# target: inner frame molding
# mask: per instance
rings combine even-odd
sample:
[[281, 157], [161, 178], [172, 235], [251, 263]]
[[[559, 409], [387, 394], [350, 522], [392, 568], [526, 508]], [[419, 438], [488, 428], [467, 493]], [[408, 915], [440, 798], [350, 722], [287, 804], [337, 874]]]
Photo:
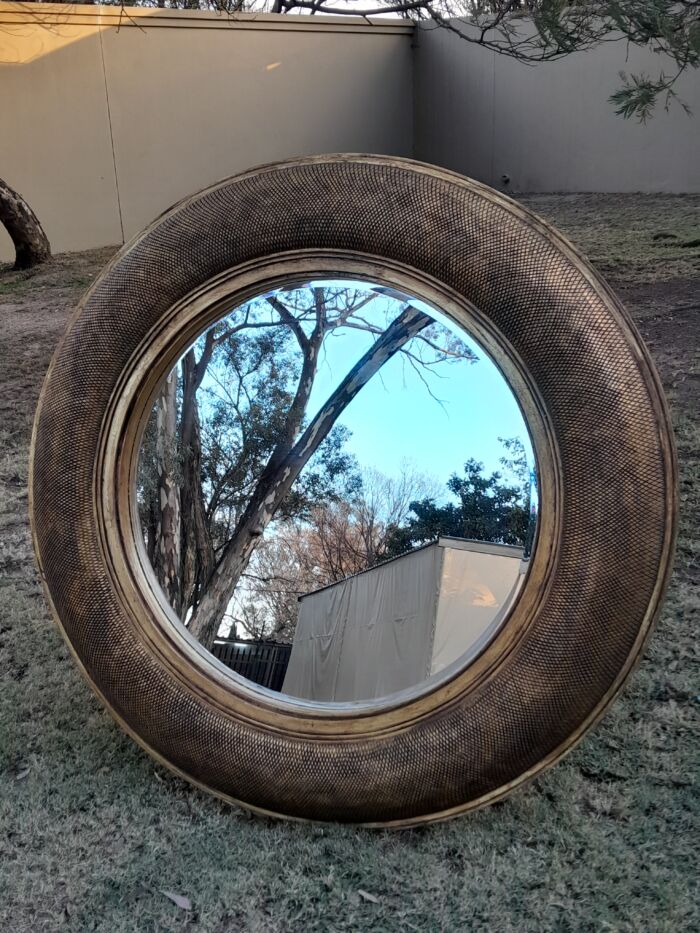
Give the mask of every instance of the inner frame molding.
[[[332, 251], [300, 251], [259, 261], [249, 268], [228, 272], [202, 287], [174, 308], [158, 333], [149, 333], [131, 360], [103, 428], [100, 476], [115, 479], [104, 483], [97, 504], [97, 525], [104, 530], [104, 553], [114, 564], [115, 583], [123, 588], [133, 609], [132, 623], [149, 635], [159, 632], [158, 649], [186, 688], [192, 684], [192, 663], [204, 674], [200, 688], [225, 711], [235, 694], [237, 711], [251, 713], [245, 706], [251, 703], [270, 726], [301, 734], [331, 734], [340, 740], [351, 733], [391, 731], [428, 713], [472, 688], [526, 628], [550, 571], [557, 526], [556, 449], [543, 405], [532, 381], [503, 336], [468, 303], [413, 270], [369, 256], [337, 254]], [[521, 406], [532, 437], [538, 465], [538, 486], [544, 506], [538, 519], [538, 537], [522, 591], [498, 628], [505, 635], [481, 665], [469, 654], [423, 684], [376, 701], [321, 704], [270, 691], [234, 674], [192, 637], [164, 599], [143, 546], [135, 503], [135, 481], [141, 437], [159, 386], [188, 346], [226, 311], [258, 294], [308, 279], [331, 279], [336, 277], [379, 283], [405, 291], [440, 309], [479, 341], [505, 376]], [[506, 624], [524, 598], [523, 604], [513, 625]], [[475, 653], [487, 653], [497, 635]], [[451, 684], [449, 692], [426, 696]], [[211, 686], [224, 685], [222, 696]], [[531, 579], [537, 582], [526, 597]]]
[[[602, 714], [637, 661], [653, 625], [670, 571], [676, 525], [676, 465], [668, 412], [649, 355], [617, 299], [568, 242], [534, 214], [484, 186], [433, 166], [386, 157], [337, 155], [299, 159], [253, 170], [215, 185], [175, 206], [123, 249], [86, 293], [55, 355], [40, 397], [32, 444], [30, 498], [33, 536], [40, 572], [56, 619], [90, 685], [123, 728], [155, 758], [200, 787], [257, 812], [294, 818], [402, 826], [446, 818], [500, 799], [567, 753]], [[464, 325], [500, 365], [523, 408], [538, 459], [541, 506], [537, 545], [521, 595], [497, 636], [470, 665], [380, 705], [327, 706], [279, 699], [230, 675], [170, 621], [139, 554], [132, 505], [134, 458], [143, 421], [160, 378], [185, 346], [228, 304], [297, 275], [348, 274], [360, 278], [365, 277], [412, 292]]]

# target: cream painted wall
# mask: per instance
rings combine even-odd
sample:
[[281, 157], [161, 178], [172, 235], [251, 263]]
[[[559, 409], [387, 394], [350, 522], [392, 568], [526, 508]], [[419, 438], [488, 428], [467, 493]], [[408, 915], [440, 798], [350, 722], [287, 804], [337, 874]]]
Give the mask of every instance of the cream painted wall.
[[[0, 176], [25, 195], [39, 215], [55, 252], [118, 243], [136, 233], [175, 201], [219, 179], [260, 163], [305, 154], [339, 151], [365, 151], [402, 155], [412, 153], [411, 27], [353, 20], [244, 16], [231, 20], [211, 14], [132, 8], [120, 22], [116, 8], [0, 3], [0, 100], [3, 132], [0, 138]], [[13, 256], [9, 237], [0, 230], [0, 258]]]
[[[532, 68], [467, 43], [445, 30], [420, 28], [417, 33], [415, 64], [415, 157], [464, 173], [503, 190], [526, 192], [695, 192], [700, 190], [700, 80], [697, 71], [687, 74], [677, 89], [695, 115], [689, 118], [677, 104], [667, 114], [661, 105], [646, 126], [617, 116], [607, 98], [620, 85], [619, 71], [657, 73], [665, 66], [670, 74], [673, 67], [651, 51], [613, 43]], [[504, 187], [502, 175], [508, 175], [511, 183]]]
[[[618, 83], [618, 70], [659, 70], [658, 56], [633, 48], [626, 63], [619, 43], [530, 69], [471, 45], [440, 29], [420, 29], [415, 39], [410, 24], [337, 17], [240, 16], [232, 19], [198, 12], [130, 8], [126, 17], [113, 7], [0, 2], [0, 176], [24, 194], [37, 212], [56, 252], [119, 243], [136, 233], [175, 201], [217, 180], [257, 164], [298, 155], [338, 151], [359, 151], [416, 156], [512, 191], [699, 191], [700, 183], [700, 82], [695, 72], [679, 88], [696, 115], [690, 119], [676, 106], [668, 115], [662, 109], [646, 127], [617, 117], [606, 99]], [[12, 258], [12, 245], [0, 227], [0, 259]]]
[[[0, 7], [0, 177], [27, 197], [57, 250], [118, 243], [122, 241], [99, 33], [96, 28], [82, 24], [63, 23], [44, 28], [26, 22], [26, 17], [10, 19]], [[11, 240], [0, 225], [0, 259], [13, 257]]]

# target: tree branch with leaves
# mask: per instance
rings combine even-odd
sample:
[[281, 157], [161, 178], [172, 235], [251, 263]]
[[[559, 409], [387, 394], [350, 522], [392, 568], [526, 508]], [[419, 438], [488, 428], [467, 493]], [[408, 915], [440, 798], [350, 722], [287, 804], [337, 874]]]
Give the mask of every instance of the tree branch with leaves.
[[[700, 66], [700, 0], [167, 0], [168, 6], [212, 10], [231, 15], [242, 12], [373, 17], [390, 15], [447, 30], [470, 44], [479, 46], [529, 65], [551, 62], [610, 42], [648, 49], [667, 59], [656, 74], [630, 74], [620, 68], [621, 85], [609, 98], [618, 115], [646, 122], [660, 100], [667, 109], [674, 101], [687, 110], [687, 106], [678, 94], [677, 87], [681, 75]], [[131, 5], [164, 5], [166, 0], [129, 0], [119, 4], [124, 8]]]

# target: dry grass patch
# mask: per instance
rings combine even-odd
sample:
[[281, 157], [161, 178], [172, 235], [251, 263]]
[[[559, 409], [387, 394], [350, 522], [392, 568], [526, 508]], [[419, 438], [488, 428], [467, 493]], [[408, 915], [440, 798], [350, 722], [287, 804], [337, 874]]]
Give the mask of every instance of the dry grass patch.
[[[697, 326], [700, 249], [683, 245], [697, 237], [698, 198], [593, 196], [533, 196], [525, 202], [563, 228], [619, 289], [651, 347], [672, 404], [682, 471], [682, 526], [677, 567], [657, 632], [640, 667], [602, 723], [563, 763], [506, 802], [456, 822], [415, 831], [370, 832], [344, 827], [319, 827], [254, 820], [203, 795], [159, 767], [122, 735], [83, 683], [46, 611], [31, 557], [27, 516], [27, 464], [30, 424], [41, 380], [70, 308], [112, 252], [107, 250], [61, 256], [34, 275], [0, 272], [0, 314], [3, 320], [0, 478], [0, 928], [19, 933], [45, 931], [320, 931], [544, 931], [680, 931], [700, 929], [696, 886], [698, 818], [698, 652], [695, 622], [699, 616], [697, 518], [700, 513]], [[191, 908], [180, 907], [163, 891], [187, 897]]]

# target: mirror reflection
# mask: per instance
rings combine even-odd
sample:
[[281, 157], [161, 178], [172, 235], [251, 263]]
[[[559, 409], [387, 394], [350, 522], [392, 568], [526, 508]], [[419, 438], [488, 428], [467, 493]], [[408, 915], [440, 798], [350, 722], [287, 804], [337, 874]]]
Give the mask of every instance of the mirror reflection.
[[190, 633], [230, 669], [270, 689], [311, 701], [338, 702], [375, 700], [417, 685], [457, 662], [467, 663], [494, 635], [520, 590], [534, 539], [537, 510], [534, 454], [522, 414], [508, 383], [480, 345], [449, 318], [417, 298], [377, 284], [342, 280], [297, 283], [257, 296], [227, 313], [194, 342], [161, 385], [141, 442], [136, 495], [145, 551], [165, 600]]

